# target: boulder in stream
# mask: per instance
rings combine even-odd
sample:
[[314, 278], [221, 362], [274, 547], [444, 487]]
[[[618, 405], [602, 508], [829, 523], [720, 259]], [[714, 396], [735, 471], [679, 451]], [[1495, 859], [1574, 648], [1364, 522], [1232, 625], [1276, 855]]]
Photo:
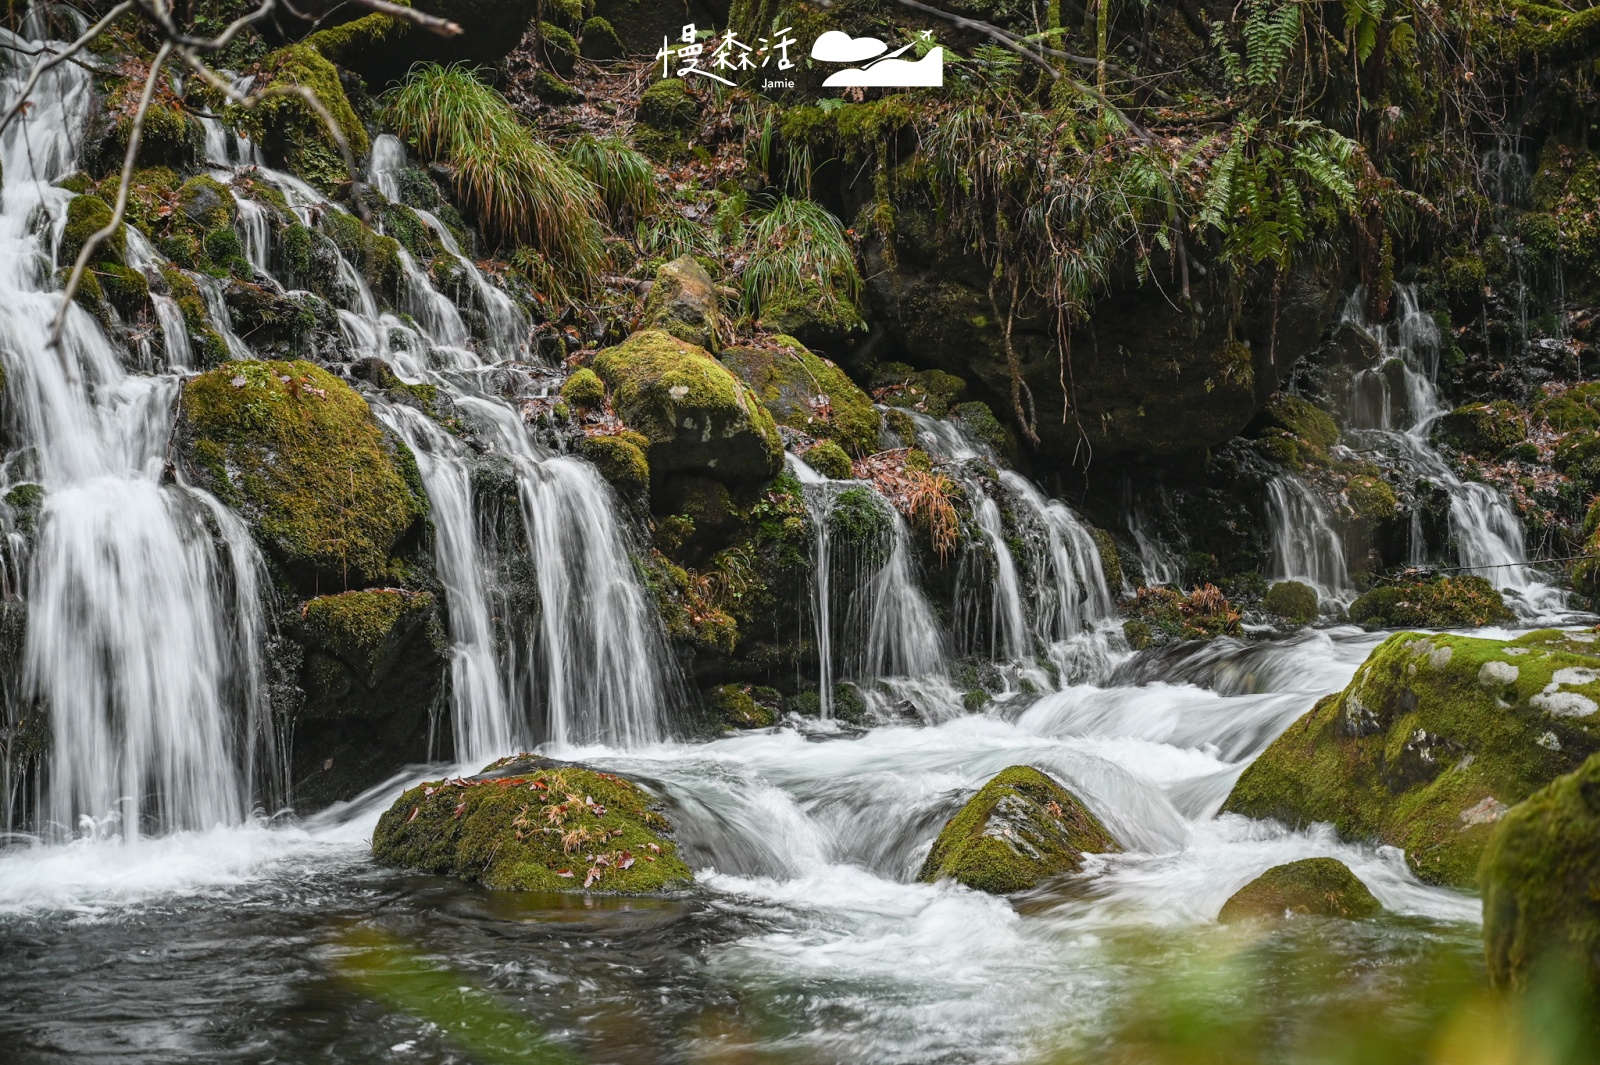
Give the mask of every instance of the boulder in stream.
[[1505, 604], [1503, 596], [1484, 578], [1470, 574], [1410, 582], [1380, 585], [1364, 593], [1351, 604], [1348, 613], [1350, 620], [1371, 629], [1416, 626], [1440, 628], [1475, 627], [1513, 621], [1515, 616]]
[[1341, 862], [1333, 858], [1319, 856], [1272, 867], [1230, 897], [1221, 910], [1218, 920], [1225, 924], [1251, 919], [1275, 920], [1290, 916], [1311, 916], [1359, 919], [1381, 912], [1382, 906], [1362, 882]]
[[500, 890], [642, 894], [688, 885], [693, 876], [668, 835], [671, 825], [652, 796], [627, 779], [591, 768], [525, 754], [494, 762], [477, 776], [428, 782], [406, 791], [380, 819], [373, 835], [373, 854], [379, 861], [423, 872], [454, 875]]
[[1222, 810], [1299, 825], [1328, 821], [1346, 838], [1401, 846], [1414, 873], [1425, 882], [1469, 888], [1475, 885], [1479, 860], [1496, 820], [1560, 774], [1572, 771], [1600, 747], [1600, 666], [1593, 633], [1541, 630], [1510, 640], [1410, 633], [1395, 634], [1374, 650], [1345, 689], [1320, 701], [1245, 769]]
[[1577, 772], [1559, 778], [1510, 811], [1496, 827], [1486, 848], [1479, 876], [1483, 894], [1485, 947], [1490, 980], [1499, 987], [1526, 988], [1531, 978], [1555, 976], [1580, 983], [1592, 1017], [1600, 1017], [1600, 757], [1591, 757]]
[[918, 875], [925, 883], [950, 878], [979, 891], [1002, 894], [1028, 889], [1050, 876], [1080, 871], [1084, 854], [1115, 852], [1121, 849], [1097, 818], [1073, 794], [1048, 775], [1027, 765], [1007, 768], [991, 780], [943, 827]]

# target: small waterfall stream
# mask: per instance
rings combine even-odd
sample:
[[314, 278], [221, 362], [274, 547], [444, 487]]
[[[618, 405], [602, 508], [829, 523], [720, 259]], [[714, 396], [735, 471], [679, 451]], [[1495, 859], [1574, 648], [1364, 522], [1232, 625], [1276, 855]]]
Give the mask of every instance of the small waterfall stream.
[[1268, 511], [1272, 565], [1269, 575], [1273, 580], [1297, 580], [1315, 588], [1322, 603], [1345, 606], [1354, 598], [1355, 590], [1350, 581], [1343, 542], [1325, 501], [1298, 477], [1284, 475], [1273, 478], [1267, 485]]

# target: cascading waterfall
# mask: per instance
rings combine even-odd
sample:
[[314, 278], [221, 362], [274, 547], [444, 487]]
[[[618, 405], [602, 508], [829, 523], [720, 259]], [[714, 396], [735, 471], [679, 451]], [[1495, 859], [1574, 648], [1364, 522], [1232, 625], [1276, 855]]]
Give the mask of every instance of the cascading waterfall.
[[[28, 615], [23, 694], [47, 707], [53, 735], [40, 823], [59, 836], [79, 830], [137, 838], [141, 833], [239, 822], [258, 796], [282, 797], [267, 785], [273, 761], [257, 757], [271, 746], [260, 654], [265, 631], [261, 558], [241, 523], [206, 494], [181, 484], [162, 484], [176, 378], [128, 375], [117, 350], [87, 310], [69, 307], [59, 345], [51, 345], [50, 330], [62, 300], [53, 287], [61, 225], [71, 193], [48, 183], [72, 173], [91, 94], [89, 74], [66, 63], [45, 74], [31, 96], [32, 106], [0, 138], [4, 181], [0, 228], [0, 355], [5, 362], [10, 424], [32, 459], [9, 468], [42, 486], [44, 497], [26, 585]], [[26, 78], [30, 45], [1, 30], [7, 48], [0, 106], [9, 107]], [[182, 364], [183, 350], [168, 342], [168, 363]]]
[[1272, 554], [1272, 579], [1301, 581], [1315, 588], [1324, 603], [1347, 605], [1355, 594], [1349, 578], [1343, 542], [1324, 501], [1298, 478], [1286, 475], [1273, 478], [1267, 485], [1268, 521]]
[[[1386, 327], [1366, 320], [1363, 293], [1358, 289], [1347, 303], [1344, 320], [1373, 338], [1380, 351], [1378, 366], [1354, 377], [1352, 408], [1362, 422], [1354, 428], [1398, 455], [1408, 470], [1448, 494], [1450, 536], [1460, 567], [1486, 578], [1507, 593], [1508, 602], [1521, 616], [1531, 619], [1563, 611], [1566, 594], [1544, 581], [1528, 562], [1523, 528], [1508, 500], [1490, 485], [1463, 481], [1428, 440], [1434, 424], [1446, 412], [1436, 385], [1439, 340], [1435, 321], [1420, 306], [1414, 286], [1395, 285], [1395, 321]], [[1429, 556], [1419, 520], [1412, 523], [1412, 559], [1420, 563]], [[1390, 374], [1384, 371], [1396, 367], [1405, 396], [1397, 405]]]

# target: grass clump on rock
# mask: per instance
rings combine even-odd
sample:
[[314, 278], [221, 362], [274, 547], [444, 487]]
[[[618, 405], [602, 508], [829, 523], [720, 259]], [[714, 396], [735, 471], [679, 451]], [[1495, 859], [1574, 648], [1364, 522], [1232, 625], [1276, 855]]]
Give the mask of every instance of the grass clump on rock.
[[344, 382], [307, 361], [230, 362], [185, 382], [178, 434], [184, 460], [199, 481], [246, 517], [262, 542], [297, 582], [327, 590], [385, 582], [392, 574], [391, 552], [428, 510], [411, 452], [382, 432], [364, 399]]
[[1320, 916], [1355, 920], [1373, 916], [1382, 910], [1382, 906], [1363, 883], [1341, 862], [1334, 858], [1320, 857], [1301, 860], [1273, 867], [1231, 896], [1221, 910], [1218, 919], [1222, 924], [1251, 919], [1274, 920], [1290, 916]]
[[1263, 601], [1263, 610], [1295, 624], [1308, 624], [1318, 618], [1319, 600], [1317, 592], [1307, 584], [1297, 581], [1285, 581], [1272, 585]]
[[668, 835], [672, 827], [650, 794], [626, 779], [590, 768], [524, 755], [495, 762], [478, 777], [436, 781], [410, 789], [381, 817], [373, 835], [373, 853], [380, 861], [420, 871], [461, 877], [494, 889], [563, 892], [588, 891], [621, 894], [644, 894], [687, 885], [693, 877]]
[[1560, 774], [1572, 771], [1600, 746], [1600, 655], [1595, 654], [1594, 634], [1542, 630], [1509, 641], [1446, 635], [1396, 634], [1375, 649], [1344, 691], [1320, 700], [1244, 771], [1222, 809], [1297, 826], [1330, 822], [1344, 838], [1402, 847], [1412, 871], [1425, 882], [1468, 888], [1474, 885], [1481, 853], [1497, 819]]
[[1002, 771], [980, 790], [942, 829], [918, 876], [927, 883], [949, 878], [978, 890], [1000, 895], [1033, 887], [1047, 877], [1080, 871], [1084, 853], [1103, 853], [1121, 850], [1103, 826], [1073, 794], [1047, 775], [1029, 766], [1014, 766]]

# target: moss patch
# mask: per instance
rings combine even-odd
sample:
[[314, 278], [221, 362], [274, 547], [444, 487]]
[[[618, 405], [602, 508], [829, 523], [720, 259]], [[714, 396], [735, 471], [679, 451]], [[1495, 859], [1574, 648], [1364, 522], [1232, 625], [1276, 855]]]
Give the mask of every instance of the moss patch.
[[606, 397], [605, 385], [591, 369], [584, 367], [578, 369], [566, 380], [561, 389], [561, 395], [573, 409], [581, 411], [599, 410], [603, 405]]
[[1102, 825], [1071, 793], [1047, 775], [1032, 767], [1016, 766], [1004, 770], [981, 789], [942, 829], [918, 876], [928, 882], [950, 878], [977, 890], [1001, 894], [1028, 889], [1047, 877], [1081, 870], [1083, 853], [1103, 853], [1121, 850]]
[[720, 360], [753, 389], [778, 423], [812, 435], [835, 440], [853, 455], [861, 456], [877, 450], [880, 417], [869, 396], [857, 386], [832, 362], [818, 357], [793, 338], [780, 335], [772, 347], [739, 347], [722, 352]]
[[806, 451], [803, 456], [805, 462], [820, 474], [831, 479], [840, 480], [849, 479], [852, 475], [852, 464], [849, 456], [842, 447], [830, 440], [823, 440]]
[[631, 427], [649, 438], [649, 465], [656, 474], [692, 471], [727, 482], [766, 480], [781, 470], [783, 446], [771, 416], [746, 386], [705, 351], [659, 330], [636, 333], [621, 345], [600, 352], [592, 366], [609, 389], [616, 412]]
[[1464, 575], [1402, 585], [1383, 585], [1372, 589], [1355, 600], [1349, 608], [1349, 620], [1373, 628], [1389, 628], [1413, 626], [1435, 628], [1477, 627], [1514, 620], [1514, 615], [1505, 605], [1502, 595], [1483, 577]]
[[[727, 684], [714, 688], [710, 694], [709, 703], [719, 723], [731, 728], [742, 729], [765, 728], [776, 724], [777, 714], [773, 697], [758, 701], [755, 694], [757, 690], [748, 685]], [[761, 689], [762, 694], [777, 695], [770, 689]]]
[[[229, 114], [241, 128], [255, 136], [271, 154], [282, 159], [288, 169], [327, 193], [350, 179], [346, 166], [335, 140], [317, 113], [298, 95], [268, 97], [252, 109]], [[346, 95], [335, 66], [311, 44], [303, 42], [277, 50], [266, 57], [261, 66], [262, 85], [301, 86], [312, 93], [342, 131], [352, 153], [358, 158], [370, 152], [370, 138]]]
[[453, 875], [504, 890], [641, 894], [687, 885], [693, 878], [667, 834], [672, 827], [650, 795], [633, 783], [615, 775], [526, 755], [495, 762], [479, 777], [431, 782], [406, 791], [380, 820], [373, 834], [373, 853], [380, 861], [426, 872]]
[[625, 495], [634, 495], [648, 490], [650, 481], [650, 467], [644, 451], [638, 441], [636, 432], [619, 435], [605, 435], [586, 437], [579, 445], [579, 454], [595, 464], [602, 476]]
[[383, 672], [392, 666], [407, 634], [431, 615], [434, 609], [434, 599], [430, 593], [390, 588], [350, 592], [313, 599], [304, 607], [303, 618], [308, 633], [315, 644], [340, 658], [368, 688], [374, 686]]
[[1272, 585], [1263, 601], [1263, 610], [1295, 624], [1308, 624], [1318, 618], [1319, 600], [1316, 590], [1299, 581], [1285, 581]]
[[1222, 809], [1297, 825], [1328, 821], [1347, 839], [1375, 841], [1404, 848], [1409, 866], [1424, 881], [1470, 888], [1474, 883], [1479, 857], [1497, 817], [1558, 775], [1573, 770], [1600, 745], [1600, 661], [1589, 635], [1543, 630], [1506, 641], [1447, 635], [1396, 634], [1375, 649], [1343, 692], [1325, 698], [1274, 742], [1242, 775]]
[[242, 511], [271, 553], [297, 580], [312, 587], [339, 588], [386, 582], [396, 574], [390, 553], [427, 510], [413, 458], [404, 446], [383, 434], [362, 397], [342, 381], [306, 361], [232, 362], [187, 381], [184, 388], [179, 439], [187, 465], [208, 488]]
[[1341, 862], [1333, 858], [1321, 857], [1302, 860], [1273, 867], [1229, 898], [1217, 918], [1224, 924], [1250, 919], [1275, 920], [1290, 916], [1316, 916], [1357, 920], [1381, 913], [1382, 906], [1363, 883]]

